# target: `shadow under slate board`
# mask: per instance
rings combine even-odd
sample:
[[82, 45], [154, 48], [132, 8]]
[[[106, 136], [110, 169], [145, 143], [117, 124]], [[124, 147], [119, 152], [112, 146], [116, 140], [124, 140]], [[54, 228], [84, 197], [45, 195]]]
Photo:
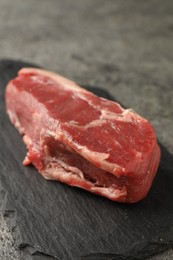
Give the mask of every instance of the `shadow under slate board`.
[[[106, 259], [110, 260], [131, 259], [143, 259], [153, 254], [169, 248], [173, 245], [173, 177], [172, 156], [161, 144], [162, 154], [161, 163], [158, 172], [151, 190], [148, 196], [140, 202], [132, 205], [120, 204], [98, 196], [89, 193], [78, 188], [73, 188], [59, 182], [45, 181], [33, 166], [24, 167], [22, 163], [26, 150], [21, 137], [15, 128], [11, 125], [5, 111], [4, 89], [7, 83], [14, 76], [21, 67], [31, 66], [31, 64], [18, 61], [2, 60], [0, 64], [0, 169], [1, 198], [0, 205], [9, 224], [14, 231], [15, 241], [20, 248], [25, 259], [57, 259], [61, 260], [80, 259], [91, 259], [95, 260]], [[92, 91], [107, 98], [111, 98], [107, 92], [98, 88], [89, 87]]]

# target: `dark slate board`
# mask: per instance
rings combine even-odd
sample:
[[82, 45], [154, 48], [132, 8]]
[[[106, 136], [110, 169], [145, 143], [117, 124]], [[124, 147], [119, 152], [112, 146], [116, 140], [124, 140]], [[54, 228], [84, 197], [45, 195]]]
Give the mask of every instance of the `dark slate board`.
[[[162, 158], [158, 173], [151, 190], [148, 196], [142, 201], [136, 204], [130, 205], [126, 205], [113, 202], [101, 197], [93, 195], [78, 188], [73, 188], [57, 182], [45, 181], [32, 166], [28, 167], [22, 166], [22, 161], [25, 155], [26, 150], [21, 138], [17, 131], [10, 123], [5, 111], [4, 94], [5, 85], [16, 73], [22, 66], [32, 66], [26, 63], [6, 60], [0, 62], [0, 174], [1, 188], [0, 192], [1, 198], [0, 205], [4, 212], [10, 225], [14, 232], [15, 240], [18, 245], [22, 250], [25, 259], [57, 259], [61, 260], [80, 259], [113, 259], [119, 260], [122, 259], [141, 259], [169, 248], [173, 245], [173, 205], [172, 201], [173, 197], [173, 169], [172, 165], [173, 157], [161, 144], [162, 152]], [[111, 98], [106, 92], [97, 88], [91, 88], [95, 93]]]

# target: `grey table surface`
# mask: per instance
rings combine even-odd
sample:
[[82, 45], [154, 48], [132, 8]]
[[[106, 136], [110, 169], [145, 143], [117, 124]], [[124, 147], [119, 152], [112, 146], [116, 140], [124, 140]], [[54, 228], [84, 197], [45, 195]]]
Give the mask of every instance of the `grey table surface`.
[[[109, 92], [128, 107], [132, 107], [139, 113], [151, 121], [155, 128], [159, 139], [167, 148], [173, 154], [173, 125], [170, 119], [173, 115], [173, 91], [170, 87], [173, 83], [173, 0], [164, 0], [131, 0], [127, 1], [119, 0], [66, 0], [62, 1], [58, 0], [31, 0], [27, 1], [17, 0], [0, 0], [0, 59], [19, 59], [40, 65], [45, 68], [58, 72], [80, 83], [102, 87], [106, 87]], [[0, 260], [20, 259], [20, 253], [15, 247], [12, 235], [5, 222], [4, 218], [1, 213], [0, 218]], [[169, 251], [151, 258], [154, 260], [173, 259], [173, 250]], [[136, 89], [137, 95], [132, 97], [131, 92], [131, 86]], [[160, 94], [161, 89], [165, 91]]]

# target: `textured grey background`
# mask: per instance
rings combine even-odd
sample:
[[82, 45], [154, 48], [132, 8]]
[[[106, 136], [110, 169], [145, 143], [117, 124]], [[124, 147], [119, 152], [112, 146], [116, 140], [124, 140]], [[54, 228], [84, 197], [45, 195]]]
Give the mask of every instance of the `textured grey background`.
[[[173, 152], [173, 124], [171, 120], [173, 116], [173, 91], [170, 87], [173, 83], [173, 0], [164, 0], [131, 0], [127, 1], [123, 0], [54, 0], [31, 0], [27, 1], [17, 0], [0, 0], [0, 58], [19, 59], [38, 64], [45, 68], [55, 71], [83, 84], [93, 85], [105, 88], [119, 100], [127, 106], [132, 107], [139, 113], [149, 119], [155, 127], [157, 135], [161, 143], [165, 145], [172, 154]], [[10, 232], [1, 215], [0, 220], [0, 260], [19, 259], [19, 253], [15, 250]], [[173, 253], [171, 251], [152, 259], [173, 259]], [[135, 87], [137, 95], [132, 95], [131, 86]]]

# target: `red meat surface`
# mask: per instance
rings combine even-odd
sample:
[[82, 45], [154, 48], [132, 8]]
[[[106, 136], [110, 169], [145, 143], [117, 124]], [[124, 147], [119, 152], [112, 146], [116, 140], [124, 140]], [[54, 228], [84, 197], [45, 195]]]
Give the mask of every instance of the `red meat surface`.
[[157, 142], [155, 133], [153, 128], [149, 122], [130, 109], [124, 109], [117, 103], [99, 97], [80, 87], [75, 83], [54, 73], [34, 68], [24, 68], [18, 72], [18, 76], [9, 82], [6, 89], [6, 109], [11, 121], [23, 136], [23, 139], [27, 147], [28, 151], [23, 163], [26, 165], [32, 163], [45, 178], [51, 180], [57, 180], [65, 183], [69, 185], [79, 187], [89, 191], [106, 197], [114, 201], [131, 203], [139, 201], [146, 196], [151, 186], [159, 164], [160, 158], [160, 149]]

